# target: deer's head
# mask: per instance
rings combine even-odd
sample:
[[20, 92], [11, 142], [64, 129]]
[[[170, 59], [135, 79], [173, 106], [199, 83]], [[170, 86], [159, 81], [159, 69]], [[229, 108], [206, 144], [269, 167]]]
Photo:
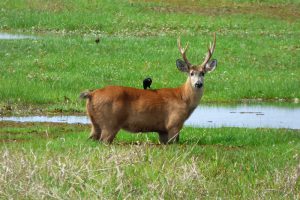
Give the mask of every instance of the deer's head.
[[184, 72], [188, 74], [189, 78], [188, 78], [192, 88], [196, 90], [202, 88], [204, 83], [204, 76], [207, 72], [211, 72], [212, 71], [216, 68], [217, 64], [217, 60], [213, 59], [211, 60], [216, 44], [216, 35], [214, 32], [214, 39], [213, 43], [209, 45], [208, 50], [208, 51], [202, 64], [196, 65], [191, 64], [188, 60], [186, 56], [186, 54], [188, 47], [188, 43], [185, 48], [182, 48], [180, 40], [180, 38], [179, 37], [177, 41], [180, 54], [181, 53], [183, 60], [177, 59], [176, 62], [177, 68], [182, 72]]

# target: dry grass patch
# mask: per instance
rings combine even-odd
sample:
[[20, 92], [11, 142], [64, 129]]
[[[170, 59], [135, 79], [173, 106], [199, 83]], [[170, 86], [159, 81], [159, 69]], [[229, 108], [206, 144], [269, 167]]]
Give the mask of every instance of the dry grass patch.
[[[205, 188], [205, 178], [198, 169], [195, 157], [185, 158], [185, 154], [181, 155], [174, 160], [157, 160], [151, 153], [154, 149], [149, 149], [147, 145], [133, 146], [123, 149], [114, 146], [94, 148], [85, 148], [74, 150], [69, 150], [60, 155], [51, 150], [51, 143], [44, 154], [40, 154], [32, 149], [26, 150], [14, 151], [6, 149], [1, 152], [0, 159], [2, 166], [0, 169], [0, 196], [7, 198], [27, 198], [34, 199], [55, 198], [59, 199], [70, 198], [132, 198], [138, 196], [150, 198], [154, 196], [161, 198], [166, 197], [176, 197], [180, 198], [205, 196], [208, 192]], [[175, 160], [176, 165], [172, 164]]]
[[216, 0], [207, 2], [197, 1], [189, 1], [171, 0], [162, 2], [153, 0], [155, 1], [147, 1], [150, 2], [160, 3], [156, 6], [151, 6], [147, 8], [156, 12], [171, 13], [191, 13], [203, 15], [208, 16], [219, 16], [226, 15], [243, 14], [260, 15], [268, 17], [280, 19], [290, 21], [296, 21], [300, 16], [300, 11], [299, 6], [292, 4], [278, 4], [256, 3], [246, 2], [240, 3], [220, 0]]

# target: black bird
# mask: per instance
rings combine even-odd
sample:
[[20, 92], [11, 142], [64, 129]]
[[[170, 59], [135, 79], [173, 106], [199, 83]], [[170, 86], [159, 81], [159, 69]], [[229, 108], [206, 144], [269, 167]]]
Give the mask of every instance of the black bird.
[[148, 87], [149, 89], [152, 83], [152, 79], [150, 77], [143, 80], [143, 88], [146, 90]]
[[98, 36], [95, 40], [96, 43], [98, 44], [100, 42], [100, 38]]

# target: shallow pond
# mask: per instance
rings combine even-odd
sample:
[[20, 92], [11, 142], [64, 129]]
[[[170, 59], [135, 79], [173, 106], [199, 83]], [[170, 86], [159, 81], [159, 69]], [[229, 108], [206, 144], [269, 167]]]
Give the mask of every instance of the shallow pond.
[[0, 34], [0, 40], [9, 40], [13, 39], [11, 40], [18, 39], [36, 39], [36, 37], [25, 35], [17, 34], [1, 33]]
[[[234, 127], [257, 128], [279, 128], [300, 129], [300, 108], [279, 107], [275, 106], [255, 105], [243, 105], [227, 107], [223, 106], [214, 106], [200, 105], [185, 123], [186, 126], [199, 127]], [[42, 122], [65, 123], [73, 124], [77, 123], [84, 124], [88, 124], [90, 123], [89, 119], [85, 116], [31, 116], [17, 117], [11, 116], [13, 117], [0, 117], [0, 121], [29, 122]]]

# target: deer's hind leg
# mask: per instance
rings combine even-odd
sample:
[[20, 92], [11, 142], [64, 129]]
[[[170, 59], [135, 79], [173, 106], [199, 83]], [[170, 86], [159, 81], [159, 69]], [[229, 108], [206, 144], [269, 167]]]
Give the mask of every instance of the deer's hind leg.
[[106, 143], [107, 143], [111, 144], [113, 141], [116, 135], [120, 129], [119, 127], [117, 128], [104, 128], [102, 129], [102, 133], [100, 139], [102, 141]]
[[91, 135], [90, 133], [89, 139], [98, 140], [100, 139], [102, 131], [101, 127], [96, 122], [92, 116], [90, 116], [90, 117], [92, 124]]

